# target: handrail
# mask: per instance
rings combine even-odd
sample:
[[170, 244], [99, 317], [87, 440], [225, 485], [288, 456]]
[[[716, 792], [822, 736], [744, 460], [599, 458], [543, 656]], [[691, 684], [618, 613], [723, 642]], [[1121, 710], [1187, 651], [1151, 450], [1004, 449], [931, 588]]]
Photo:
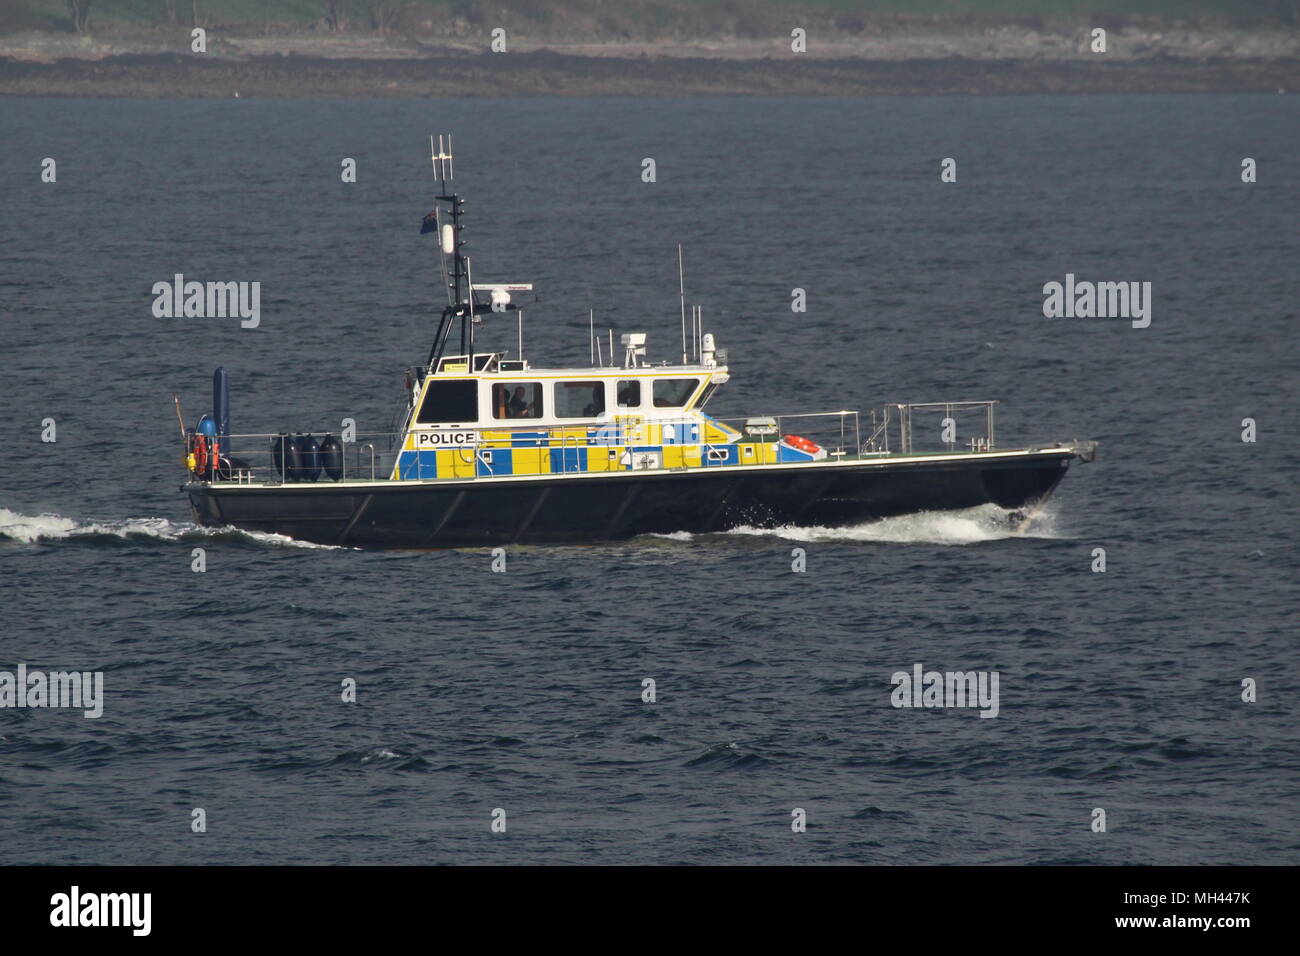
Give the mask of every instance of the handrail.
[[[282, 436], [291, 440], [297, 433], [278, 433], [234, 433], [228, 436], [225, 446], [221, 448], [221, 458], [232, 466], [224, 476], [214, 476], [214, 481], [247, 484], [261, 480], [271, 483], [289, 483], [295, 481], [288, 473], [288, 457], [283, 456], [278, 470], [273, 466], [277, 441]], [[403, 437], [401, 433], [381, 432], [370, 432], [357, 434], [352, 441], [342, 443], [340, 480], [364, 479], [367, 473], [362, 458], [364, 452], [369, 451], [369, 479], [377, 480], [380, 468], [380, 446], [386, 444], [389, 450]], [[307, 432], [319, 440], [329, 432]], [[329, 483], [333, 480], [323, 476], [322, 482]]]
[[[882, 419], [877, 426], [876, 419], [876, 409], [871, 409], [873, 430], [867, 441], [867, 445], [869, 449], [868, 454], [889, 454], [888, 427], [891, 421], [889, 406], [884, 406], [882, 412]], [[883, 443], [877, 440], [883, 438]]]
[[[807, 433], [829, 447], [829, 454], [836, 457], [890, 454], [890, 427], [897, 422], [900, 454], [914, 454], [913, 414], [941, 411], [955, 422], [957, 413], [974, 409], [984, 409], [984, 435], [969, 438], [971, 452], [989, 452], [995, 447], [994, 401], [963, 401], [959, 402], [893, 403], [880, 406], [881, 414], [872, 408], [869, 433], [863, 441], [861, 414], [855, 410], [799, 412], [764, 417], [774, 420], [777, 434], [770, 440], [779, 441], [785, 436], [787, 423], [821, 418], [836, 420], [838, 435], [827, 427]], [[607, 447], [610, 442], [593, 440], [593, 432], [617, 427], [622, 444], [637, 444], [650, 426], [697, 422], [703, 430], [709, 422], [744, 434], [746, 421], [757, 416], [718, 417], [683, 411], [670, 415], [647, 417], [641, 412], [622, 414], [612, 410], [592, 420], [543, 425], [533, 422], [512, 424], [496, 423], [467, 426], [464, 431], [474, 433], [471, 441], [442, 447], [458, 452], [460, 462], [475, 462], [474, 477], [478, 476], [477, 462], [482, 461], [490, 474], [493, 470], [485, 454], [500, 446], [487, 447], [483, 433], [544, 432], [546, 447], [560, 449], [564, 469], [580, 447]], [[240, 466], [215, 481], [253, 484], [259, 471], [271, 482], [291, 483], [284, 460], [278, 475], [273, 467], [273, 441], [285, 433], [238, 433], [228, 436], [230, 448], [222, 448], [222, 457], [240, 461]], [[379, 445], [386, 442], [387, 452], [398, 455], [386, 467], [390, 473], [400, 461], [401, 446], [409, 432], [362, 432], [344, 445], [341, 480], [365, 480], [362, 452], [369, 450], [369, 481], [377, 480], [381, 469]], [[414, 479], [426, 479], [424, 455], [416, 455]], [[942, 439], [948, 452], [956, 451], [957, 439], [955, 433]], [[706, 449], [725, 443], [704, 441], [701, 433], [700, 446]], [[266, 442], [259, 449], [246, 446], [251, 441]], [[347, 445], [353, 446], [350, 466]], [[852, 420], [852, 437], [849, 433], [850, 416]]]
[[[898, 403], [885, 406], [886, 412], [891, 407], [899, 412], [900, 454], [914, 454], [913, 438], [914, 432], [912, 421], [914, 411], [930, 412], [943, 411], [945, 419], [957, 423], [953, 413], [964, 409], [983, 408], [985, 413], [984, 436], [972, 436], [970, 442], [971, 452], [994, 450], [995, 444], [994, 406], [1000, 403], [996, 400], [917, 403]], [[954, 439], [945, 441], [948, 451], [956, 451], [956, 440], [954, 432]]]
[[[778, 437], [786, 434], [783, 422], [789, 419], [835, 418], [839, 420], [840, 441], [831, 455], [838, 457], [847, 455], [847, 420], [852, 416], [853, 424], [855, 456], [861, 457], [862, 450], [860, 414], [857, 410], [842, 410], [822, 412], [806, 412], [764, 416], [772, 419], [776, 422]], [[715, 418], [716, 421], [728, 424], [734, 422], [746, 423], [754, 415], [744, 418]]]

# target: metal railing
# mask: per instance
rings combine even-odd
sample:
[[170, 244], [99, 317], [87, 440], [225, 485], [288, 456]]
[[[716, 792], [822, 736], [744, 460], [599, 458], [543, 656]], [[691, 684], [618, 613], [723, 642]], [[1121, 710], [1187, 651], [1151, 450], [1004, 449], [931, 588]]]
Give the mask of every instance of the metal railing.
[[[215, 483], [252, 484], [298, 483], [307, 480], [290, 468], [288, 456], [282, 453], [278, 466], [275, 460], [276, 443], [281, 439], [292, 440], [300, 433], [246, 433], [228, 435], [228, 446], [220, 449], [221, 467], [209, 476]], [[393, 453], [403, 437], [401, 433], [358, 433], [354, 440], [342, 443], [341, 471], [338, 479], [329, 478], [324, 469], [323, 457], [317, 461], [322, 466], [315, 482], [325, 484], [350, 480], [374, 480], [388, 477], [394, 460]], [[342, 440], [338, 433], [307, 433], [319, 442], [330, 434]]]
[[[777, 423], [777, 435], [771, 437], [774, 442], [789, 433], [787, 422], [799, 419], [801, 434], [806, 424], [812, 425], [805, 436], [828, 448], [829, 457], [845, 457], [851, 452], [857, 457], [897, 454], [916, 454], [914, 416], [918, 413], [942, 412], [942, 418], [934, 433], [943, 451], [955, 453], [962, 444], [971, 452], [991, 451], [995, 446], [994, 400], [932, 403], [890, 403], [870, 411], [867, 438], [863, 439], [860, 412], [847, 410], [767, 416]], [[979, 434], [970, 434], [968, 422], [972, 412], [978, 412], [982, 420]], [[715, 420], [730, 424], [743, 423], [749, 419], [728, 418]], [[897, 438], [896, 452], [891, 450], [891, 429]], [[832, 420], [819, 428], [814, 419]], [[952, 420], [946, 431], [945, 420]]]
[[[915, 454], [914, 439], [915, 435], [914, 416], [916, 412], [942, 414], [941, 418], [935, 431], [946, 452], [956, 452], [959, 445], [965, 443], [971, 452], [988, 452], [995, 448], [995, 419], [994, 408], [999, 402], [987, 401], [893, 404], [885, 406], [886, 420], [891, 409], [897, 413], [900, 454]], [[983, 433], [963, 437], [958, 416], [971, 412], [982, 413]]]
[[[463, 428], [474, 435], [471, 441], [435, 448], [456, 453], [458, 465], [472, 466], [466, 478], [493, 472], [492, 452], [503, 450], [500, 438], [484, 439], [482, 433], [545, 432], [538, 449], [559, 449], [564, 472], [569, 470], [570, 453], [577, 462], [579, 449], [648, 444], [650, 426], [696, 424], [702, 431], [710, 422], [739, 432], [743, 441], [779, 442], [794, 432], [823, 446], [831, 459], [915, 453], [915, 414], [943, 413], [935, 432], [943, 451], [955, 452], [964, 440], [971, 453], [994, 449], [994, 401], [890, 404], [871, 410], [866, 440], [858, 410], [792, 413], [765, 417], [776, 426], [773, 434], [748, 434], [746, 427], [751, 418], [704, 416], [703, 422], [685, 415], [649, 419], [638, 415], [612, 416], [607, 422], [534, 426], [527, 428], [493, 426]], [[222, 467], [210, 480], [221, 483], [299, 483], [307, 479], [291, 471], [285, 455], [275, 464], [274, 443], [283, 437], [294, 438], [298, 434], [252, 433], [229, 435], [229, 448], [221, 449]], [[399, 461], [404, 432], [359, 433], [342, 446], [342, 472], [336, 480], [321, 470], [316, 482], [385, 480]], [[434, 457], [417, 454], [412, 467], [403, 471], [401, 478], [425, 480], [438, 477]], [[958, 417], [976, 411], [982, 412], [983, 433], [962, 438]], [[706, 442], [702, 433], [698, 442], [670, 442], [666, 444], [700, 444], [702, 457], [731, 442]], [[891, 452], [891, 430], [897, 437], [897, 452]], [[310, 433], [319, 441], [330, 433]], [[614, 429], [597, 441], [597, 433]]]
[[[778, 442], [785, 436], [795, 432], [788, 430], [785, 423], [798, 419], [802, 437], [808, 438], [827, 448], [829, 457], [842, 458], [849, 454], [849, 440], [852, 440], [853, 454], [860, 458], [862, 454], [860, 413], [854, 409], [823, 412], [791, 413], [764, 417], [774, 420], [777, 434], [765, 436], [757, 435], [751, 437]], [[733, 423], [740, 423], [739, 430], [745, 435], [745, 425], [751, 418], [717, 418], [713, 420], [735, 427]], [[816, 419], [830, 419], [829, 423], [818, 423]]]
[[859, 455], [889, 455], [889, 426], [891, 422], [891, 406], [883, 406], [880, 419], [878, 422], [876, 409], [871, 409], [871, 433], [867, 440], [866, 445], [867, 450]]

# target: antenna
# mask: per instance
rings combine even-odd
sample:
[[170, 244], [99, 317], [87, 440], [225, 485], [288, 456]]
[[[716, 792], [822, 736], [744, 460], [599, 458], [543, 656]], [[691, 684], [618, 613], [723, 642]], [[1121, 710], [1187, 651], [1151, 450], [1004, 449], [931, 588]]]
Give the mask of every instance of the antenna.
[[430, 136], [431, 144], [431, 158], [435, 173], [442, 182], [443, 192], [446, 193], [446, 183], [453, 178], [454, 173], [450, 134], [446, 134], [446, 147], [443, 143], [444, 137], [441, 133], [435, 149], [432, 135]]
[[589, 310], [589, 337], [590, 357], [593, 367], [596, 365], [594, 329], [594, 310]]
[[686, 327], [684, 297], [684, 273], [682, 255], [682, 247], [679, 242], [678, 247], [679, 269], [679, 287], [681, 311], [682, 345], [682, 364], [686, 365], [688, 361], [686, 339]]

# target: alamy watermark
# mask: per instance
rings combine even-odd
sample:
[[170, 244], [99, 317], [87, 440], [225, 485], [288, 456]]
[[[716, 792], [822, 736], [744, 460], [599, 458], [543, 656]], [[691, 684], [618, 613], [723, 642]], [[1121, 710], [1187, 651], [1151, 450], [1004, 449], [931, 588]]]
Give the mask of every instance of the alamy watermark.
[[1042, 309], [1044, 316], [1050, 318], [1129, 318], [1133, 328], [1147, 328], [1151, 323], [1151, 281], [1107, 282], [1076, 281], [1074, 273], [1066, 273], [1065, 283], [1050, 281], [1043, 286], [1044, 303]]
[[82, 708], [84, 718], [99, 718], [103, 712], [103, 672], [53, 671], [48, 673], [40, 671], [28, 671], [26, 664], [19, 664], [16, 673], [0, 670], [0, 708]]
[[62, 928], [95, 927], [129, 927], [135, 937], [148, 936], [151, 931], [151, 893], [104, 893], [82, 892], [79, 886], [73, 885], [68, 893], [56, 893], [50, 898], [51, 910], [49, 919], [51, 926]]
[[158, 318], [214, 318], [239, 317], [242, 328], [257, 328], [260, 322], [260, 281], [201, 282], [185, 280], [183, 274], [177, 273], [171, 283], [165, 280], [154, 283], [151, 291], [155, 298], [152, 308], [153, 315]]
[[999, 671], [942, 672], [934, 671], [925, 672], [921, 663], [915, 663], [911, 674], [899, 670], [890, 677], [895, 688], [891, 693], [891, 705], [896, 708], [980, 708], [980, 718], [993, 718], [999, 714]]

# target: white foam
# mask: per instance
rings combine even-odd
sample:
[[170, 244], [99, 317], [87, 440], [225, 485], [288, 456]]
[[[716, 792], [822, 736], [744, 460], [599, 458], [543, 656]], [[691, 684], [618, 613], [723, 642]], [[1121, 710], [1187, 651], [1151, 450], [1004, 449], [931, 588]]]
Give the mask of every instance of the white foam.
[[26, 543], [31, 543], [42, 538], [57, 538], [66, 537], [73, 533], [76, 527], [76, 521], [51, 514], [44, 514], [37, 516], [28, 516], [13, 512], [5, 508], [0, 508], [0, 533], [12, 539]]
[[1054, 513], [1040, 509], [1027, 523], [1015, 518], [1015, 511], [989, 504], [963, 510], [924, 512], [887, 518], [847, 527], [795, 526], [764, 528], [741, 526], [723, 533], [746, 536], [774, 536], [798, 542], [832, 542], [836, 541], [876, 543], [966, 545], [1013, 538], [1055, 538]]
[[166, 541], [234, 535], [273, 545], [314, 549], [332, 549], [336, 547], [297, 540], [284, 535], [243, 530], [230, 527], [212, 528], [199, 526], [189, 522], [173, 522], [166, 518], [154, 517], [82, 522], [56, 514], [25, 515], [0, 506], [0, 535], [25, 544], [81, 537], [104, 536], [124, 538], [147, 536]]

